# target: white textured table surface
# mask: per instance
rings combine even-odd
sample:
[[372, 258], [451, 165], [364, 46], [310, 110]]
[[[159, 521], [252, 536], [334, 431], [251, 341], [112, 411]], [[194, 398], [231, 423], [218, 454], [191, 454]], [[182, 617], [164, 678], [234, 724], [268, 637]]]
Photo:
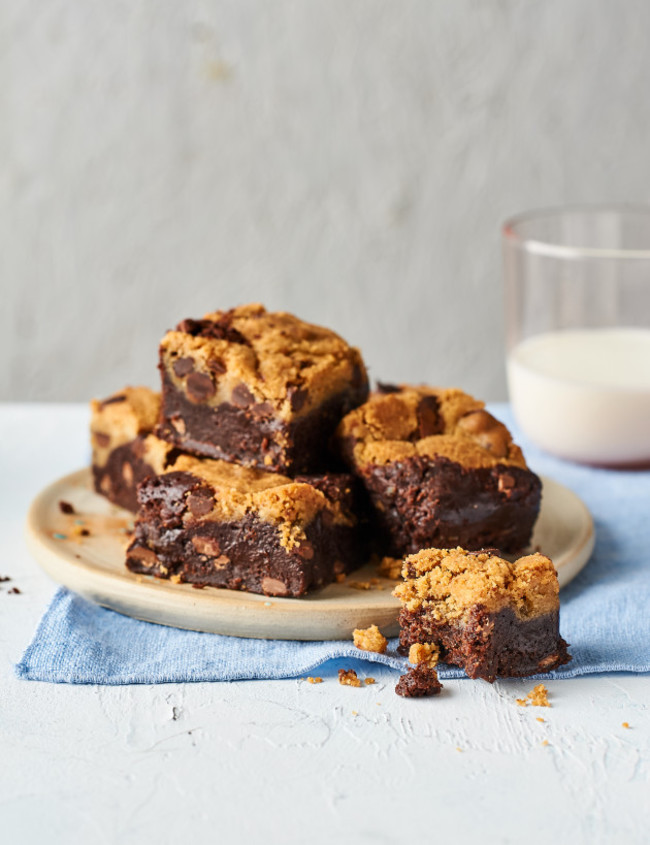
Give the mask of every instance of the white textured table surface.
[[[319, 686], [296, 680], [285, 681], [110, 687], [49, 685], [16, 680], [12, 672], [55, 588], [26, 552], [22, 538], [24, 515], [31, 497], [47, 482], [86, 463], [86, 410], [80, 406], [0, 405], [1, 573], [14, 579], [0, 590], [0, 842], [15, 843], [265, 842], [278, 843], [339, 841], [381, 843], [454, 838], [455, 842], [649, 842], [650, 811], [650, 678], [620, 675], [548, 682], [553, 708], [519, 708], [514, 701], [531, 689], [532, 683], [449, 681], [438, 699], [404, 700], [393, 694], [397, 674], [367, 665], [378, 684], [361, 689], [341, 687], [331, 674]], [[7, 593], [14, 584], [22, 594]]]

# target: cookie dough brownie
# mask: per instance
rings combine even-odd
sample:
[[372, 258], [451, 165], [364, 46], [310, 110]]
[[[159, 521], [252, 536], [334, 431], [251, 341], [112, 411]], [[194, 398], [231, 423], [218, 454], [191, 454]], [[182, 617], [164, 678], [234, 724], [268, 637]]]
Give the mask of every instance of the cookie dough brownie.
[[480, 678], [492, 682], [498, 677], [521, 677], [550, 671], [570, 660], [566, 643], [559, 635], [559, 587], [555, 570], [550, 559], [540, 554], [523, 557], [512, 563], [490, 552], [471, 553], [461, 548], [452, 550], [426, 549], [405, 559], [402, 573], [405, 581], [397, 586], [393, 593], [402, 603], [400, 614], [400, 647], [405, 650], [417, 643], [432, 644], [439, 648], [441, 660], [464, 669], [470, 678]]
[[380, 534], [385, 538], [385, 553], [400, 556], [431, 546], [450, 547], [461, 545], [469, 549], [495, 547], [507, 552], [517, 552], [527, 546], [540, 508], [541, 486], [539, 478], [528, 469], [520, 449], [514, 444], [506, 427], [485, 410], [484, 404], [459, 390], [404, 386], [384, 389], [346, 416], [338, 427], [337, 440], [342, 454], [366, 487], [373, 505]]
[[114, 503], [131, 511], [137, 511], [136, 487], [138, 483], [148, 476], [163, 471], [174, 459], [179, 451], [151, 434], [158, 420], [161, 395], [144, 387], [127, 387], [103, 401], [93, 399], [91, 406], [92, 473], [95, 490]]
[[130, 570], [200, 585], [242, 590], [274, 596], [297, 596], [333, 581], [336, 575], [350, 571], [362, 562], [360, 539], [352, 509], [354, 479], [347, 475], [290, 478], [221, 461], [183, 456], [176, 460], [173, 470], [145, 480], [138, 489], [139, 510], [136, 521], [134, 539], [127, 552], [126, 565]]
[[329, 468], [328, 442], [342, 416], [368, 398], [367, 375], [360, 353], [332, 331], [302, 321], [287, 313], [269, 313], [260, 305], [249, 305], [206, 315], [202, 320], [186, 319], [164, 336], [160, 348], [160, 367], [162, 378], [162, 416], [158, 436], [194, 454], [290, 474], [323, 470]]

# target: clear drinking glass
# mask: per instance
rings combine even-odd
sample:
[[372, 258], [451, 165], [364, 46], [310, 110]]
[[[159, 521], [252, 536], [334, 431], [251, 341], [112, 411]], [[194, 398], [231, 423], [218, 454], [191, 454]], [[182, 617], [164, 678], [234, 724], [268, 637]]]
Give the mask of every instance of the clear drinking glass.
[[525, 433], [538, 445], [559, 456], [586, 463], [615, 466], [650, 465], [650, 207], [625, 205], [557, 208], [526, 213], [511, 219], [503, 225], [508, 385], [515, 416]]

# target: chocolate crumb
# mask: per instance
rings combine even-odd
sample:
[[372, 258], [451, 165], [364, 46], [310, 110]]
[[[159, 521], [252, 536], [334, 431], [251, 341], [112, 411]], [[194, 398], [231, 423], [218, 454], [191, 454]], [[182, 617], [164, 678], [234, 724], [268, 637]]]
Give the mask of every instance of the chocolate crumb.
[[58, 504], [61, 512], [65, 514], [75, 514], [76, 512], [72, 504], [64, 500], [60, 500]]
[[0, 583], [2, 583], [7, 582], [12, 580], [10, 576], [0, 576]]
[[431, 696], [439, 694], [443, 687], [439, 680], [435, 669], [424, 664], [418, 664], [417, 666], [410, 668], [406, 674], [401, 676], [395, 688], [396, 693], [404, 697], [418, 697]]
[[8, 592], [8, 594], [13, 594], [17, 595], [22, 593], [22, 592], [19, 588], [15, 587], [12, 587]]

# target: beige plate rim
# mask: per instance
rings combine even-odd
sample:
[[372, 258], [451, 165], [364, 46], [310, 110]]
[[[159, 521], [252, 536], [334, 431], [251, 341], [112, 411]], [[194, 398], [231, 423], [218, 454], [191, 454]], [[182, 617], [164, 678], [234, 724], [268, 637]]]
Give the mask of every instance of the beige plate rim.
[[[398, 603], [390, 594], [395, 581], [380, 579], [376, 589], [367, 590], [354, 589], [348, 583], [367, 581], [377, 573], [368, 565], [356, 571], [342, 584], [334, 584], [300, 599], [277, 598], [212, 588], [197, 590], [186, 584], [173, 584], [166, 580], [134, 575], [124, 568], [122, 546], [126, 537], [115, 530], [92, 531], [88, 540], [56, 539], [52, 534], [69, 528], [72, 518], [61, 514], [58, 501], [72, 501], [81, 519], [124, 522], [132, 515], [112, 505], [91, 490], [90, 470], [85, 468], [54, 481], [37, 495], [27, 513], [26, 538], [29, 549], [42, 568], [56, 581], [96, 603], [138, 619], [186, 629], [251, 638], [301, 640], [348, 639], [354, 628], [377, 624], [388, 637], [396, 634]], [[595, 538], [592, 518], [584, 503], [575, 493], [552, 479], [543, 478], [544, 492], [540, 515], [530, 548], [539, 547], [553, 557], [561, 586], [565, 586], [586, 564], [592, 552]]]

